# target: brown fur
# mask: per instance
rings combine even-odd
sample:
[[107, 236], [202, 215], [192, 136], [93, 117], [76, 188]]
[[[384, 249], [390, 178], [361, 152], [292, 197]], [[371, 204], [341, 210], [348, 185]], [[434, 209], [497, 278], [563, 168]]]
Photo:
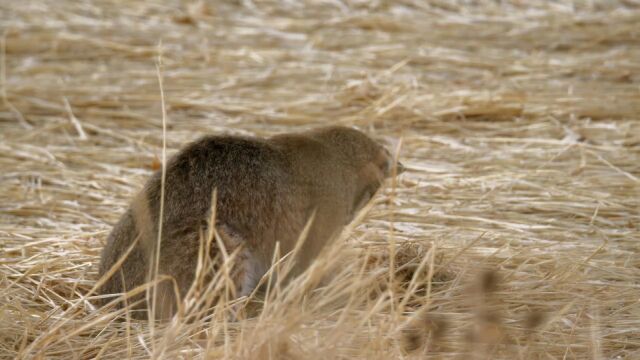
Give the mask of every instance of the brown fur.
[[[246, 295], [254, 288], [262, 275], [269, 269], [277, 241], [282, 255], [292, 251], [311, 214], [315, 214], [309, 233], [295, 261], [293, 276], [305, 270], [321, 250], [354, 216], [373, 196], [385, 178], [391, 176], [392, 160], [388, 151], [359, 131], [342, 127], [328, 127], [301, 133], [279, 135], [268, 139], [224, 136], [205, 136], [188, 145], [168, 161], [166, 171], [165, 200], [159, 269], [159, 273], [175, 279], [180, 297], [185, 295], [194, 280], [202, 232], [206, 229], [211, 207], [212, 191], [217, 190], [216, 227], [228, 252], [238, 249], [239, 268], [234, 279], [240, 295]], [[120, 268], [100, 289], [103, 294], [119, 293], [130, 290], [148, 281], [157, 240], [160, 208], [161, 174], [159, 170], [150, 179], [110, 234], [102, 254], [100, 276], [104, 275], [139, 237], [138, 241]], [[159, 311], [156, 316], [166, 318], [175, 312], [176, 295], [169, 281], [158, 287]], [[213, 246], [210, 256], [214, 257], [220, 250]]]

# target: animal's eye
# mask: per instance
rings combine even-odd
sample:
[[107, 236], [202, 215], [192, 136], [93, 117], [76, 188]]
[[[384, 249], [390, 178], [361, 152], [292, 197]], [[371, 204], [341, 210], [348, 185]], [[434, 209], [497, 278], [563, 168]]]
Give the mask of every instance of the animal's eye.
[[382, 169], [385, 174], [390, 168], [390, 163], [388, 159], [385, 159], [382, 164], [380, 168]]

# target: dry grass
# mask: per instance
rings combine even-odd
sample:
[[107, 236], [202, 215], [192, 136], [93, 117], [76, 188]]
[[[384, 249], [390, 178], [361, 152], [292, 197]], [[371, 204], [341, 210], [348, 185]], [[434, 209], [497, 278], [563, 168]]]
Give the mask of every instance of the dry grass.
[[[0, 358], [238, 358], [243, 359], [432, 358], [575, 359], [640, 359], [640, 5], [636, 0], [531, 2], [376, 0], [193, 2], [91, 1], [52, 0], [48, 1], [3, 1], [0, 5], [1, 48], [0, 157]], [[352, 124], [389, 138], [402, 138], [401, 158], [410, 170], [384, 191], [356, 228], [346, 232], [335, 256], [323, 258], [307, 276], [268, 301], [259, 317], [228, 322], [229, 303], [219, 304], [210, 319], [154, 326], [93, 309], [85, 294], [95, 285], [99, 252], [111, 227], [161, 156], [162, 120], [156, 62], [161, 49], [168, 120], [167, 143], [170, 152], [202, 133], [269, 134], [329, 123]]]

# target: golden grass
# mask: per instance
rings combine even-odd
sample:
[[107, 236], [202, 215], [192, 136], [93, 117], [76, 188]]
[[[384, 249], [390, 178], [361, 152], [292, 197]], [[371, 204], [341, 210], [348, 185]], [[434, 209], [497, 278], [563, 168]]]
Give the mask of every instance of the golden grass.
[[[637, 1], [472, 1], [309, 1], [169, 2], [44, 0], [0, 2], [0, 96], [0, 358], [222, 358], [277, 359], [390, 358], [640, 359], [640, 46], [640, 6]], [[161, 51], [167, 118], [167, 146], [170, 154], [182, 144], [204, 133], [269, 134], [329, 123], [355, 125], [389, 140], [402, 138], [401, 160], [410, 169], [376, 198], [374, 206], [313, 269], [287, 289], [275, 289], [256, 317], [231, 321], [232, 302], [220, 301], [209, 318], [160, 324], [130, 320], [126, 314], [95, 310], [86, 295], [96, 282], [99, 253], [108, 232], [151, 170], [158, 168], [162, 150], [162, 113], [156, 66]], [[212, 291], [196, 293], [186, 310], [204, 314], [195, 301], [213, 301], [212, 293], [225, 291], [222, 277]]]

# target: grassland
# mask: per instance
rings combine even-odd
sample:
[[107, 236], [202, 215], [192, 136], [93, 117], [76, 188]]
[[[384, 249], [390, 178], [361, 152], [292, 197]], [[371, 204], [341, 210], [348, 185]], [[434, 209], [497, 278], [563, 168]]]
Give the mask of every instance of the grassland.
[[[43, 359], [201, 358], [266, 359], [417, 358], [450, 359], [640, 359], [640, 45], [640, 4], [636, 1], [383, 1], [334, 0], [320, 1], [97, 1], [45, 0], [0, 2], [0, 358]], [[231, 301], [219, 302], [212, 316], [189, 322], [180, 317], [167, 324], [152, 324], [91, 306], [100, 251], [108, 233], [146, 177], [162, 164], [163, 122], [159, 76], [163, 82], [168, 153], [204, 133], [267, 135], [327, 124], [354, 125], [398, 146], [401, 161], [409, 168], [396, 182], [388, 184], [372, 205], [302, 279], [266, 299], [258, 316], [230, 321]]]

